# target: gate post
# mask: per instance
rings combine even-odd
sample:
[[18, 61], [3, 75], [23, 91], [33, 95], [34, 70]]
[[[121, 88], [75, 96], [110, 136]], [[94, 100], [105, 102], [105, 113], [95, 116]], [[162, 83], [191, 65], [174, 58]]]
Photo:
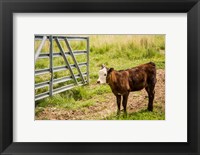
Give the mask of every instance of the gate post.
[[50, 66], [50, 71], [51, 75], [49, 85], [49, 91], [51, 97], [53, 94], [53, 74], [54, 76], [53, 69], [53, 39], [52, 35], [49, 36], [50, 46], [50, 64], [49, 68]]
[[89, 85], [89, 54], [90, 50], [89, 45], [89, 37], [87, 37], [87, 82]]

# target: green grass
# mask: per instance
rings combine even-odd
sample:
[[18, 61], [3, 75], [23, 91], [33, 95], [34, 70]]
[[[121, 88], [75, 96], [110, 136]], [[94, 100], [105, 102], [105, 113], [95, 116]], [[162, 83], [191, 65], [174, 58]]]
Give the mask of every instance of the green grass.
[[[86, 86], [84, 86], [76, 87], [70, 90], [65, 91], [65, 92], [54, 95], [54, 96], [43, 99], [36, 102], [37, 106], [37, 107], [41, 107], [52, 106], [60, 107], [68, 109], [76, 109], [81, 107], [85, 107], [93, 105], [98, 99], [100, 99], [102, 94], [106, 93], [110, 93], [111, 91], [109, 87], [110, 86], [105, 85], [97, 86], [99, 87], [92, 88], [88, 85]], [[97, 98], [94, 98], [95, 97]]]
[[[37, 104], [36, 111], [41, 108], [49, 106], [54, 106], [62, 108], [71, 109], [78, 109], [83, 107], [87, 107], [95, 104], [97, 100], [101, 100], [101, 94], [111, 93], [110, 87], [108, 85], [94, 86], [98, 78], [98, 72], [102, 64], [104, 64], [108, 67], [112, 67], [118, 70], [130, 68], [141, 64], [146, 63], [151, 61], [155, 63], [158, 69], [165, 69], [165, 35], [90, 35], [90, 76], [90, 85], [80, 87], [76, 87], [72, 89], [56, 95], [35, 102]], [[158, 118], [163, 118], [164, 114], [161, 117], [156, 111], [152, 113], [147, 116], [145, 110], [140, 112], [128, 115], [127, 119], [144, 119], [149, 117], [157, 119], [156, 116], [160, 116]], [[71, 41], [71, 46], [73, 50], [86, 50], [86, 42], [84, 41], [79, 42], [75, 41]], [[35, 69], [40, 69], [49, 68], [49, 63], [50, 63], [48, 59], [39, 59], [35, 65]], [[37, 83], [47, 81], [50, 79], [51, 74], [47, 74], [43, 75], [35, 76], [35, 82]], [[66, 65], [62, 57], [55, 57], [53, 66], [61, 66]], [[70, 76], [69, 71], [54, 72], [54, 78], [59, 78], [65, 76]], [[47, 41], [42, 49], [42, 53], [49, 53], [49, 43]], [[78, 62], [85, 62], [87, 57], [83, 56], [77, 56], [76, 58]], [[49, 87], [44, 88], [34, 91], [37, 95], [43, 92], [48, 91]], [[74, 82], [73, 81], [66, 82], [54, 85], [54, 88], [60, 87], [68, 84]], [[54, 41], [53, 48], [55, 52], [59, 52], [58, 47]], [[68, 50], [64, 42], [60, 42], [65, 52]], [[35, 43], [35, 52], [41, 42], [37, 41]], [[68, 56], [67, 58], [70, 63], [73, 64], [73, 60]], [[77, 69], [73, 69], [74, 74], [78, 74]], [[86, 72], [86, 68], [81, 68], [82, 72]], [[113, 116], [114, 120], [116, 118]]]
[[154, 111], [152, 112], [149, 111], [145, 109], [146, 110], [141, 110], [137, 112], [131, 113], [126, 114], [128, 115], [124, 115], [123, 112], [118, 116], [117, 114], [116, 116], [116, 113], [111, 114], [110, 116], [105, 118], [105, 120], [165, 120], [165, 115], [164, 111], [160, 110], [160, 108], [156, 108], [156, 106], [154, 106]]

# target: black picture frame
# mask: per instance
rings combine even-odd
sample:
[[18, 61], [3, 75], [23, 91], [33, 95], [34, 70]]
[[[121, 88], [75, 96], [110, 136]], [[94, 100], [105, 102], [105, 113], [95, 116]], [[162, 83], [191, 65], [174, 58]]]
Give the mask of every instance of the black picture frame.
[[[1, 154], [82, 154], [133, 154], [137, 155], [154, 154], [172, 154], [195, 155], [200, 154], [200, 103], [199, 105], [200, 94], [198, 97], [200, 86], [199, 78], [200, 76], [200, 56], [199, 52], [200, 46], [199, 42], [200, 40], [200, 4], [199, 0], [81, 0], [4, 0], [0, 0], [0, 150]], [[98, 12], [117, 13], [133, 12], [138, 13], [187, 13], [187, 23], [188, 47], [187, 51], [188, 57], [187, 72], [188, 112], [188, 142], [184, 143], [119, 143], [53, 143], [55, 142], [47, 143], [31, 143], [13, 142], [13, 63], [13, 13], [50, 13], [80, 12], [79, 13], [85, 12], [92, 13]]]

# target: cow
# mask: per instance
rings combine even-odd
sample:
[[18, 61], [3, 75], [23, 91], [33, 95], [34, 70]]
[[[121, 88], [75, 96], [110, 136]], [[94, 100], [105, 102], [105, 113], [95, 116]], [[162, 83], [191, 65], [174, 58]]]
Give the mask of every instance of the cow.
[[156, 67], [155, 63], [151, 62], [144, 64], [131, 68], [117, 71], [113, 69], [115, 68], [108, 68], [104, 65], [102, 65], [102, 67], [100, 71], [99, 72], [99, 79], [98, 77], [97, 83], [101, 84], [106, 83], [109, 85], [114, 95], [116, 96], [117, 106], [118, 107], [117, 114], [118, 115], [120, 114], [121, 98], [123, 98], [122, 104], [124, 109], [124, 114], [127, 114], [127, 109], [126, 111], [128, 97], [130, 92], [137, 91], [139, 91], [145, 88], [147, 92], [148, 96], [148, 108], [146, 108], [150, 111], [153, 111], [153, 103], [155, 92], [154, 87], [155, 89], [156, 79]]

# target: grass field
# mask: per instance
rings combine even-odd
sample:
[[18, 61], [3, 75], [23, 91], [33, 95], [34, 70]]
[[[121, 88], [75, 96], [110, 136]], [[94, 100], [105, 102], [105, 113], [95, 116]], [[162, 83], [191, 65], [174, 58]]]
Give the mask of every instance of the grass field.
[[[109, 67], [113, 67], [117, 70], [130, 68], [151, 61], [156, 63], [157, 69], [164, 71], [165, 67], [165, 35], [90, 35], [90, 83], [89, 85], [77, 87], [59, 94], [37, 101], [35, 111], [36, 119], [70, 119], [64, 116], [65, 113], [70, 113], [72, 119], [76, 119], [75, 115], [82, 115], [80, 119], [86, 119], [121, 120], [127, 119], [130, 120], [161, 120], [165, 119], [164, 101], [155, 101], [159, 103], [154, 106], [154, 112], [145, 111], [146, 107], [136, 108], [134, 112], [130, 112], [127, 117], [122, 116], [116, 117], [115, 113], [116, 107], [115, 99], [108, 100], [109, 96], [114, 96], [111, 91], [110, 87], [107, 85], [97, 85], [96, 81], [98, 78], [98, 72], [102, 63]], [[39, 59], [35, 65], [35, 69], [49, 68], [49, 63], [48, 59]], [[86, 49], [86, 43], [83, 41], [79, 42], [73, 41], [71, 43], [72, 49], [77, 50], [81, 50]], [[35, 83], [46, 81], [50, 80], [50, 74], [35, 76]], [[90, 109], [96, 109], [100, 108], [102, 112], [101, 115], [97, 116], [87, 117], [87, 111], [94, 112]], [[65, 65], [64, 61], [62, 57], [54, 58], [54, 66], [58, 66]], [[69, 71], [62, 71], [54, 73], [54, 78], [57, 78], [69, 75]], [[76, 59], [80, 62], [86, 62], [86, 56], [77, 56]], [[36, 90], [35, 93], [38, 94], [47, 91], [48, 87]], [[46, 42], [42, 51], [43, 52], [49, 51], [49, 43]], [[101, 108], [104, 103], [107, 107], [107, 103], [113, 106], [109, 112], [109, 106], [102, 110]], [[65, 82], [63, 83], [54, 85], [54, 88], [69, 84], [69, 82]], [[56, 52], [60, 52], [55, 42], [53, 45]], [[37, 49], [40, 43], [36, 40], [35, 45], [35, 50]], [[66, 52], [67, 48], [64, 43], [61, 43]], [[82, 72], [86, 72], [86, 67], [82, 67]], [[70, 57], [68, 59], [70, 63], [74, 63]], [[135, 92], [139, 96], [143, 95], [139, 92]], [[76, 68], [73, 73], [78, 74]], [[58, 117], [59, 113], [64, 115], [61, 117]], [[104, 115], [104, 111], [108, 112]], [[163, 98], [165, 96], [159, 95]], [[52, 108], [54, 112], [52, 115]]]

